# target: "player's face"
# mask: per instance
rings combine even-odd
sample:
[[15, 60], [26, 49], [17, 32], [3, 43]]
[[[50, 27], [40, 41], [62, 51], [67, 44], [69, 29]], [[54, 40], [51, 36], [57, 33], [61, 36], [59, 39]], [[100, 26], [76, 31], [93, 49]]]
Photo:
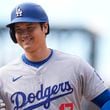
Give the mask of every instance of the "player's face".
[[41, 24], [37, 23], [16, 23], [15, 26], [15, 35], [18, 43], [25, 51], [26, 52], [30, 52], [37, 51], [37, 50], [45, 48], [45, 34], [47, 31], [48, 27], [47, 23], [44, 23], [41, 27]]

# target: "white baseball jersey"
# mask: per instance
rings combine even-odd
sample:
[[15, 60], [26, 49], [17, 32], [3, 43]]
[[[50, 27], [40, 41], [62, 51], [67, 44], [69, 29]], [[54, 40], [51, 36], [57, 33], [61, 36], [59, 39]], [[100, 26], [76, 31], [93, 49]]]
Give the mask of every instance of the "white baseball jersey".
[[23, 57], [21, 57], [12, 63], [9, 64], [5, 66], [0, 69], [0, 95], [4, 101], [6, 105], [7, 110], [66, 110], [66, 108], [69, 108], [67, 110], [72, 110], [69, 107], [73, 109], [74, 110], [82, 110], [81, 105], [81, 99], [83, 95], [84, 95], [86, 99], [91, 100], [93, 99], [103, 92], [106, 88], [103, 83], [103, 82], [98, 76], [94, 69], [87, 63], [81, 59], [79, 57], [67, 54], [64, 53], [53, 49], [53, 53], [49, 60], [47, 61], [39, 67], [36, 67], [24, 62], [22, 58]]

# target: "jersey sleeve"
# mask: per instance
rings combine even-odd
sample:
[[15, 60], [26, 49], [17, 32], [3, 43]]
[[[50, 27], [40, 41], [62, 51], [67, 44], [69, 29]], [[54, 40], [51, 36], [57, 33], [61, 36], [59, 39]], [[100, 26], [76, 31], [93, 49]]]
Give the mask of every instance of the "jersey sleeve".
[[80, 77], [81, 81], [80, 81], [82, 84], [81, 83], [82, 87], [82, 92], [84, 96], [87, 100], [91, 100], [98, 96], [99, 95], [108, 88], [106, 87], [103, 80], [102, 79], [93, 67], [87, 62], [83, 60], [81, 60], [80, 63], [79, 69]]

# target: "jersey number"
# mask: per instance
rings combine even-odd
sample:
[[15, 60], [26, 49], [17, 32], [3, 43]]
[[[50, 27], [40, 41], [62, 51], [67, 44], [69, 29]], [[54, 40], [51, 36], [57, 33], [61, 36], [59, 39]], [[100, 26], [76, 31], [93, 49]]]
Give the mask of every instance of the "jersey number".
[[74, 110], [74, 106], [73, 103], [64, 103], [66, 104], [61, 104], [59, 108], [59, 110]]

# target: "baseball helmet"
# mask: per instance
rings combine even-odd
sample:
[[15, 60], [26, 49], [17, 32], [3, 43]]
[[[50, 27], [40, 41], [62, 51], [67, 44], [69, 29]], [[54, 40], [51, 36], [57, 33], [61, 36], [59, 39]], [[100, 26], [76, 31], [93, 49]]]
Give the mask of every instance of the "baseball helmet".
[[17, 42], [15, 35], [14, 24], [17, 23], [26, 22], [30, 22], [35, 23], [33, 22], [40, 23], [47, 22], [48, 24], [48, 32], [46, 34], [50, 33], [49, 32], [49, 22], [48, 17], [46, 13], [43, 8], [39, 5], [34, 3], [23, 3], [18, 5], [12, 10], [11, 15], [11, 21], [10, 23], [6, 25], [10, 30], [9, 29], [10, 35], [14, 43], [18, 43]]

